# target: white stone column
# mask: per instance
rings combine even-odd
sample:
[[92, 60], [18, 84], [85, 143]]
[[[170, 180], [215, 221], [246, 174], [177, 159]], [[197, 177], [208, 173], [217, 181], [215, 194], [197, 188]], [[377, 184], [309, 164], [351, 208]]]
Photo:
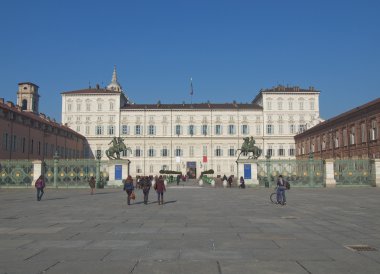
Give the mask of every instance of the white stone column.
[[326, 187], [334, 187], [336, 186], [336, 182], [334, 176], [334, 160], [332, 159], [326, 159], [325, 162], [325, 183]]
[[35, 160], [32, 162], [33, 166], [33, 179], [31, 183], [32, 186], [34, 186], [34, 184], [38, 178], [42, 175], [42, 161], [40, 160]]
[[374, 165], [375, 179], [374, 186], [380, 187], [380, 159], [375, 159]]

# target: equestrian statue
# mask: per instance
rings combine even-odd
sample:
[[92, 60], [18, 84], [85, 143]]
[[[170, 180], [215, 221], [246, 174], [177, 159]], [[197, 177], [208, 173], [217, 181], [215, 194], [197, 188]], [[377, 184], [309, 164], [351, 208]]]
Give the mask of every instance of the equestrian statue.
[[131, 151], [132, 153], [132, 149], [124, 144], [124, 139], [120, 137], [113, 137], [112, 141], [108, 144], [110, 145], [111, 143], [112, 145], [109, 149], [105, 151], [106, 155], [109, 159], [120, 159], [120, 152], [127, 150]]
[[[243, 152], [244, 155], [248, 155], [248, 159], [257, 159], [261, 156], [262, 152], [262, 149], [258, 148], [260, 147], [255, 146], [255, 141], [252, 136], [251, 137], [247, 137], [243, 138], [244, 142], [243, 143], [241, 149], [237, 149], [236, 154], [239, 150], [240, 152], [237, 160], [239, 160], [240, 157]], [[251, 156], [248, 154], [252, 153], [252, 155]]]

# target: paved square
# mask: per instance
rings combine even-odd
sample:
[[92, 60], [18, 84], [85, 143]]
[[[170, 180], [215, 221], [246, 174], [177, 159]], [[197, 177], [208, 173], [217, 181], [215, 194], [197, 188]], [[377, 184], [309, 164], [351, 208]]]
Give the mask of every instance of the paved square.
[[[156, 197], [151, 190], [149, 205], [143, 205], [141, 192], [137, 192], [137, 199], [133, 205], [127, 207], [125, 193], [116, 189], [104, 189], [91, 196], [88, 189], [47, 189], [41, 202], [36, 202], [35, 189], [0, 189], [0, 273], [147, 273], [205, 273], [209, 274], [248, 273], [380, 273], [380, 188], [291, 189], [287, 194], [288, 206], [272, 205], [269, 200], [270, 189], [251, 189], [195, 188], [169, 187], [165, 197], [165, 205], [159, 206], [155, 201]], [[344, 246], [348, 245], [369, 245], [378, 251], [352, 251]]]

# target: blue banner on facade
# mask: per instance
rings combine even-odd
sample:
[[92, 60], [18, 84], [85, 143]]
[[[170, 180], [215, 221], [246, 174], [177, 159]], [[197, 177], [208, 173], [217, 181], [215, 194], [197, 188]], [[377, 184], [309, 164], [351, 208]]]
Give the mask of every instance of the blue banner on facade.
[[122, 180], [122, 165], [115, 165], [115, 180]]
[[244, 179], [251, 179], [252, 175], [251, 174], [251, 164], [244, 164]]

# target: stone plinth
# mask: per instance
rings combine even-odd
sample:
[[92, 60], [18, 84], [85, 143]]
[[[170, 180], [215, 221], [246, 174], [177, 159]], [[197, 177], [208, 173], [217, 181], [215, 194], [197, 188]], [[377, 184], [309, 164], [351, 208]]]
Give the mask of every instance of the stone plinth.
[[128, 174], [128, 168], [130, 161], [128, 160], [111, 160], [108, 162], [108, 166], [109, 180], [107, 184], [109, 186], [114, 186], [118, 187], [123, 185], [123, 184], [122, 180], [127, 178]]
[[325, 181], [326, 187], [334, 187], [336, 186], [336, 182], [334, 176], [334, 160], [332, 159], [326, 159], [325, 162]]
[[257, 161], [252, 159], [242, 159], [244, 160], [239, 160], [237, 161], [238, 169], [238, 176], [237, 180], [238, 186], [240, 183], [240, 177], [243, 176], [246, 185], [249, 186], [259, 186], [258, 175]]

